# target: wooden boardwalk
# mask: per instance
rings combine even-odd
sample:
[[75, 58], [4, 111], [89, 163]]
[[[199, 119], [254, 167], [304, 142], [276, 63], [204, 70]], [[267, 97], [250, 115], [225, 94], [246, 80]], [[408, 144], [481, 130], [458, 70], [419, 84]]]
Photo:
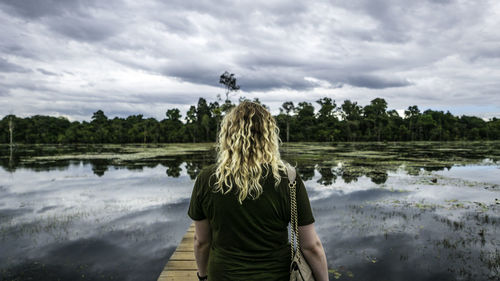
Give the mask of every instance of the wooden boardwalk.
[[157, 281], [188, 281], [197, 280], [197, 267], [194, 254], [194, 223], [192, 223], [188, 230], [182, 239], [180, 244], [170, 258], [168, 262], [162, 271]]

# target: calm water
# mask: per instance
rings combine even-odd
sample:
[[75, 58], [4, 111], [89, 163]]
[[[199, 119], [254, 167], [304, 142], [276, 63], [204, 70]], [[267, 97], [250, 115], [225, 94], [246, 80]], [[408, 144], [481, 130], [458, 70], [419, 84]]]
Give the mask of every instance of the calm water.
[[[500, 163], [496, 149], [487, 156], [478, 152], [460, 156], [455, 149], [447, 154], [426, 152], [426, 158], [409, 159], [403, 146], [378, 147], [368, 146], [329, 147], [325, 151], [317, 147], [304, 154], [292, 149], [283, 150], [283, 158], [297, 163], [301, 177], [305, 180], [316, 220], [317, 230], [326, 249], [331, 280], [500, 280]], [[190, 222], [186, 214], [193, 182], [200, 169], [213, 162], [213, 152], [202, 153], [117, 164], [107, 160], [72, 160], [41, 162], [23, 162], [22, 158], [30, 153], [22, 153], [9, 166], [4, 157], [0, 171], [0, 280], [155, 280], [182, 237]], [[420, 153], [426, 149], [415, 147]]]

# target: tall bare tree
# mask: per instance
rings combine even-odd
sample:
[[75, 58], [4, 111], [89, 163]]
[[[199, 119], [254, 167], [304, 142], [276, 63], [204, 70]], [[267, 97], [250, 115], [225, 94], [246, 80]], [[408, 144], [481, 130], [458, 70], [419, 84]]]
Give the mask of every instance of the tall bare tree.
[[240, 88], [240, 86], [236, 84], [236, 79], [235, 74], [225, 71], [220, 77], [219, 83], [224, 85], [226, 89], [226, 94], [225, 92], [226, 98], [226, 102], [229, 98], [229, 96], [230, 92], [239, 90]]
[[282, 104], [282, 107], [283, 109], [286, 113], [286, 141], [289, 142], [289, 138], [290, 120], [291, 119], [290, 112], [291, 112], [295, 111], [295, 107], [292, 101], [287, 101]]

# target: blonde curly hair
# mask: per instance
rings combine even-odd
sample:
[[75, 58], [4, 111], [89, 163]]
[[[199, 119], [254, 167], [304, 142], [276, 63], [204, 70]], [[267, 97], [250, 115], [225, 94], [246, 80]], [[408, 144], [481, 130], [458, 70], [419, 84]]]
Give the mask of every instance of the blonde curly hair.
[[223, 118], [216, 145], [217, 157], [215, 175], [217, 179], [215, 183], [214, 191], [226, 194], [235, 188], [237, 192], [238, 200], [240, 204], [248, 197], [256, 199], [262, 194], [263, 189], [259, 181], [262, 175], [262, 165], [266, 168], [266, 178], [270, 167], [275, 181], [275, 188], [279, 185], [281, 178], [279, 170], [286, 172], [286, 166], [279, 153], [279, 146], [282, 142], [279, 136], [279, 129], [274, 118], [265, 107], [257, 103], [249, 101], [242, 101], [239, 105], [231, 109]]

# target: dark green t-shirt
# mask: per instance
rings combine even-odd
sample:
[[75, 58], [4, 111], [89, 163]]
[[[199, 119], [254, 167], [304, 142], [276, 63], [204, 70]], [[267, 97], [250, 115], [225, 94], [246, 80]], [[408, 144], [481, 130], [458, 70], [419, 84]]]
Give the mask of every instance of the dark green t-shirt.
[[[201, 171], [196, 179], [193, 190], [188, 213], [189, 217], [195, 220], [208, 219], [211, 228], [212, 240], [208, 265], [208, 272], [209, 280], [225, 281], [252, 280], [284, 281], [289, 279], [290, 251], [287, 227], [290, 220], [290, 203], [288, 181], [286, 173], [279, 171], [282, 178], [280, 184], [276, 189], [274, 185], [274, 178], [271, 171], [264, 179], [265, 171], [263, 166], [263, 176], [260, 181], [263, 188], [263, 192], [260, 197], [254, 200], [247, 198], [240, 204], [234, 191], [225, 195], [212, 192], [216, 179], [214, 174], [216, 165], [212, 164]], [[306, 190], [303, 182], [297, 172], [297, 194], [298, 222], [300, 226], [314, 223], [314, 219]]]

